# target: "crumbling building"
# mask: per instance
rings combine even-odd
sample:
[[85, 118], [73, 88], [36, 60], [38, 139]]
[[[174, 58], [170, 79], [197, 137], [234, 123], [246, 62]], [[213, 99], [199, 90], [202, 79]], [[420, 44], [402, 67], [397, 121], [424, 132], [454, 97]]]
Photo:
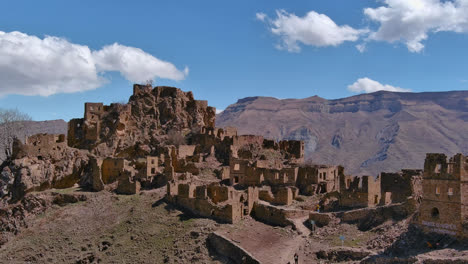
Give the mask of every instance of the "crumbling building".
[[421, 183], [423, 170], [413, 170], [405, 169], [401, 171], [394, 173], [387, 173], [383, 172], [380, 174], [381, 192], [381, 205], [385, 205], [393, 203], [399, 203], [406, 202], [409, 197], [412, 197], [417, 200], [420, 200], [422, 190]]
[[41, 159], [48, 157], [50, 158], [59, 159], [61, 156], [62, 151], [66, 149], [67, 145], [65, 135], [61, 134], [37, 134], [28, 137], [27, 136], [23, 145], [20, 141], [15, 141], [13, 148], [13, 157], [18, 158], [27, 156], [31, 156], [37, 157]]
[[298, 168], [298, 175], [296, 185], [299, 189], [301, 193], [306, 195], [310, 195], [335, 191], [340, 191], [340, 175], [344, 175], [344, 168], [341, 166], [317, 165], [309, 165], [303, 166]]
[[258, 190], [255, 188], [249, 188], [244, 191], [239, 191], [229, 186], [224, 186], [214, 183], [207, 185], [199, 185], [189, 182], [184, 182], [172, 181], [167, 184], [167, 192], [166, 199], [170, 202], [187, 210], [196, 215], [215, 219], [221, 222], [232, 223], [237, 223], [245, 217], [250, 214], [255, 202], [258, 201]]
[[454, 236], [468, 237], [468, 158], [461, 154], [457, 154], [448, 160], [445, 154], [435, 154], [431, 153], [426, 156], [424, 165], [424, 169], [422, 185], [422, 191], [423, 197], [420, 207], [419, 224], [425, 231], [451, 235]]
[[339, 203], [340, 207], [347, 208], [374, 207], [379, 205], [381, 197], [381, 188], [380, 177], [375, 178], [371, 176], [349, 177], [350, 176], [340, 175], [340, 182]]

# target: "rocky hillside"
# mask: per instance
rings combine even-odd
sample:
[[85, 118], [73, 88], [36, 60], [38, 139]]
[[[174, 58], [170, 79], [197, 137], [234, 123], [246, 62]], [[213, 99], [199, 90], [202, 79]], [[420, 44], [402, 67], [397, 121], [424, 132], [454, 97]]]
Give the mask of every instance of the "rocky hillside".
[[396, 171], [402, 168], [422, 168], [425, 154], [429, 152], [441, 152], [451, 155], [459, 152], [468, 153], [468, 91], [437, 92], [425, 93], [400, 93], [379, 91], [371, 94], [366, 94], [335, 100], [328, 100], [315, 96], [303, 99], [287, 99], [281, 100], [269, 97], [250, 97], [239, 100], [217, 116], [216, 125], [220, 127], [229, 126], [236, 126], [241, 134], [260, 134], [270, 138], [281, 139], [298, 139], [306, 141], [306, 157], [316, 163], [333, 164], [341, 164], [345, 166], [347, 173], [376, 175], [382, 171]]
[[[40, 133], [59, 134], [67, 134], [67, 122], [61, 120], [39, 121], [29, 121], [19, 122], [17, 125], [18, 129], [15, 130], [15, 134], [19, 139], [24, 140], [25, 137]], [[4, 160], [5, 152], [3, 149], [0, 149], [0, 160]], [[4, 146], [3, 142], [0, 142], [0, 146]], [[0, 137], [0, 140], [2, 140], [2, 137]]]
[[113, 104], [101, 107], [97, 105], [87, 105], [84, 118], [70, 120], [71, 129], [68, 133], [68, 145], [76, 148], [87, 149], [99, 157], [108, 157], [115, 156], [132, 159], [139, 157], [143, 158], [150, 154], [158, 154], [158, 150], [168, 138], [168, 132], [186, 133], [202, 127], [213, 127], [215, 122], [215, 108], [208, 106], [207, 101], [195, 100], [191, 92], [184, 92], [178, 88], [161, 86], [152, 88], [147, 86], [134, 85], [134, 93], [127, 104]]
[[[191, 92], [186, 92], [174, 87], [155, 87], [134, 85], [134, 93], [127, 104], [118, 104], [104, 105], [100, 103], [86, 103], [84, 118], [73, 119], [69, 121], [68, 133], [56, 129], [55, 121], [46, 122], [43, 127], [36, 123], [15, 123], [20, 141], [14, 140], [11, 160], [2, 163], [0, 169], [0, 198], [4, 197], [13, 201], [19, 201], [28, 193], [34, 191], [42, 191], [52, 188], [68, 188], [78, 184], [83, 188], [89, 188], [95, 191], [103, 190], [106, 184], [117, 182], [117, 175], [108, 180], [101, 180], [101, 170], [102, 160], [108, 158], [125, 158], [128, 163], [118, 168], [119, 185], [115, 184], [108, 187], [113, 190], [118, 187], [125, 188], [125, 176], [130, 186], [137, 173], [147, 175], [146, 164], [141, 164], [141, 159], [146, 160], [147, 156], [169, 155], [169, 145], [181, 144], [186, 141], [186, 135], [203, 127], [213, 128], [215, 121], [215, 108], [209, 107], [207, 101], [195, 100]], [[20, 142], [25, 136], [37, 133], [64, 133], [68, 135], [68, 141], [64, 137], [45, 135], [29, 138], [27, 144]], [[152, 184], [148, 179], [147, 186]], [[37, 128], [44, 128], [40, 132]], [[116, 162], [113, 166], [118, 166]]]

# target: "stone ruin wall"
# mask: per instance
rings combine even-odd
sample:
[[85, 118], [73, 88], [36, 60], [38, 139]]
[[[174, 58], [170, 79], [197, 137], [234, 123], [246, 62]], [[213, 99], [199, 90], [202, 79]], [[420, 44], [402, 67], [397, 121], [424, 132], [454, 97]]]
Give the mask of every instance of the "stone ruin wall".
[[13, 157], [17, 159], [25, 157], [38, 157], [41, 159], [48, 158], [57, 160], [61, 158], [63, 151], [67, 149], [66, 137], [62, 134], [38, 134], [26, 137], [24, 145], [20, 140], [15, 140], [13, 147]]
[[341, 178], [343, 183], [340, 191], [339, 200], [340, 206], [345, 208], [368, 207], [373, 207], [377, 206], [380, 202], [381, 196], [381, 190], [380, 177], [374, 179], [374, 177], [370, 176], [353, 177], [352, 180], [342, 175]]
[[173, 181], [167, 184], [167, 192], [166, 199], [170, 202], [187, 210], [196, 215], [215, 219], [222, 222], [231, 223], [236, 223], [242, 220], [244, 216], [249, 215], [255, 203], [258, 199], [258, 189], [250, 188], [245, 191], [237, 191], [228, 186], [220, 186], [215, 184], [205, 185], [196, 185], [192, 183], [180, 183]]
[[468, 160], [465, 156], [458, 154], [448, 160], [445, 154], [427, 154], [424, 166], [424, 171], [422, 185], [423, 198], [420, 206], [419, 225], [426, 231], [459, 236], [468, 236], [467, 220], [468, 176]]
[[413, 196], [417, 199], [421, 194], [422, 190], [417, 189], [421, 187], [422, 174], [422, 170], [402, 170], [401, 172], [393, 173], [386, 173], [382, 172], [380, 175], [381, 185], [381, 203], [382, 205], [394, 203], [398, 203], [405, 202], [409, 196]]
[[268, 202], [274, 205], [283, 205], [288, 206], [292, 204], [293, 200], [297, 197], [298, 193], [298, 189], [294, 187], [278, 187], [274, 188], [267, 186], [265, 186], [259, 189], [259, 198], [260, 200]]

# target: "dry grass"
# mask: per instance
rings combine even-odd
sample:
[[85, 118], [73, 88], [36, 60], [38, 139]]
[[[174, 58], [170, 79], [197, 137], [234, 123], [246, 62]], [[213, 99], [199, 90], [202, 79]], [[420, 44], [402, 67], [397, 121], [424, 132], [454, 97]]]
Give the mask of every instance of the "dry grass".
[[[200, 261], [204, 263], [215, 263], [208, 254], [208, 250], [204, 245], [207, 234], [218, 225], [209, 219], [191, 219], [160, 200], [164, 190], [160, 189], [139, 195], [124, 196], [112, 194], [107, 192], [91, 193], [85, 193], [88, 197], [87, 201], [61, 207], [55, 206], [48, 209], [45, 213], [35, 217], [30, 223], [28, 228], [24, 230], [0, 249], [0, 263], [87, 263], [98, 260], [102, 263], [189, 263], [195, 261]], [[60, 192], [68, 193], [78, 191], [71, 189], [67, 189]]]

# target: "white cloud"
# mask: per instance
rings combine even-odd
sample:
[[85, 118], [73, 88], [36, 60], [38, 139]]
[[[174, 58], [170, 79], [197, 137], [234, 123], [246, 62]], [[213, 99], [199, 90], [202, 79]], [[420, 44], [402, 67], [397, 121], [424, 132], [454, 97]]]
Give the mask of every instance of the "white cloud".
[[392, 43], [401, 41], [405, 44], [410, 52], [421, 52], [424, 47], [423, 41], [427, 39], [429, 33], [434, 33], [444, 31], [460, 33], [464, 33], [468, 32], [468, 0], [441, 1], [439, 0], [384, 0], [385, 6], [381, 6], [377, 8], [368, 8], [364, 9], [364, 13], [370, 20], [380, 23], [379, 30], [370, 34], [369, 38], [373, 40], [384, 41]]
[[261, 13], [256, 13], [256, 19], [262, 21], [262, 22], [266, 20], [265, 19], [267, 18], [267, 15], [264, 13], [259, 12]]
[[362, 44], [357, 44], [356, 47], [360, 53], [364, 53], [365, 52], [367, 47], [366, 48], [366, 43], [360, 43]]
[[410, 92], [411, 90], [398, 87], [395, 87], [387, 84], [385, 85], [373, 80], [366, 77], [365, 78], [361, 78], [351, 85], [348, 86], [348, 90], [354, 92], [359, 93], [363, 92], [366, 93], [370, 93], [383, 90], [385, 91], [400, 92]]
[[223, 112], [225, 110], [223, 109], [216, 109], [216, 114], [219, 114]]
[[333, 46], [337, 46], [346, 41], [356, 42], [361, 36], [369, 31], [365, 29], [355, 29], [347, 25], [340, 26], [327, 16], [313, 11], [308, 12], [304, 17], [299, 17], [294, 14], [291, 14], [283, 10], [276, 10], [277, 19], [269, 19], [264, 13], [257, 13], [257, 19], [261, 20], [268, 24], [270, 31], [281, 38], [281, 42], [277, 47], [281, 49], [285, 49], [291, 52], [299, 52], [301, 48], [300, 49], [299, 43], [318, 47]]
[[98, 71], [118, 71], [127, 79], [133, 82], [139, 82], [150, 79], [161, 78], [176, 80], [183, 80], [188, 72], [188, 68], [185, 68], [183, 72], [179, 71], [173, 64], [158, 59], [140, 49], [121, 45], [115, 42], [113, 45], [106, 46], [97, 51], [93, 51], [92, 54], [95, 60]]
[[110, 71], [118, 71], [128, 80], [134, 82], [143, 82], [150, 79], [161, 78], [181, 80], [189, 73], [187, 68], [183, 71], [178, 70], [173, 64], [158, 59], [140, 49], [116, 44], [106, 46], [99, 50], [93, 51], [87, 46], [71, 43], [63, 38], [48, 36], [42, 39], [19, 32], [12, 32], [8, 33], [0, 31], [0, 81], [0, 96], [8, 94], [33, 95], [47, 96], [58, 93], [70, 93], [96, 89], [107, 81], [101, 74]]
[[[364, 41], [383, 41], [391, 43], [400, 42], [404, 43], [410, 52], [421, 52], [425, 47], [423, 43], [430, 35], [440, 32], [468, 33], [468, 0], [378, 0], [382, 5], [375, 8], [364, 8], [364, 15], [369, 21], [378, 23], [377, 31], [370, 31], [366, 29], [356, 29], [346, 25], [339, 26], [326, 15], [311, 11], [302, 18], [282, 10], [276, 11], [277, 18], [271, 20], [265, 13], [256, 13], [257, 19], [266, 23], [272, 33], [279, 36], [282, 41], [276, 47], [293, 52], [300, 52], [300, 43], [317, 47], [330, 46], [337, 46], [346, 41], [354, 42], [361, 38], [365, 37]], [[365, 44], [360, 44], [356, 46], [361, 53], [365, 50]]]

